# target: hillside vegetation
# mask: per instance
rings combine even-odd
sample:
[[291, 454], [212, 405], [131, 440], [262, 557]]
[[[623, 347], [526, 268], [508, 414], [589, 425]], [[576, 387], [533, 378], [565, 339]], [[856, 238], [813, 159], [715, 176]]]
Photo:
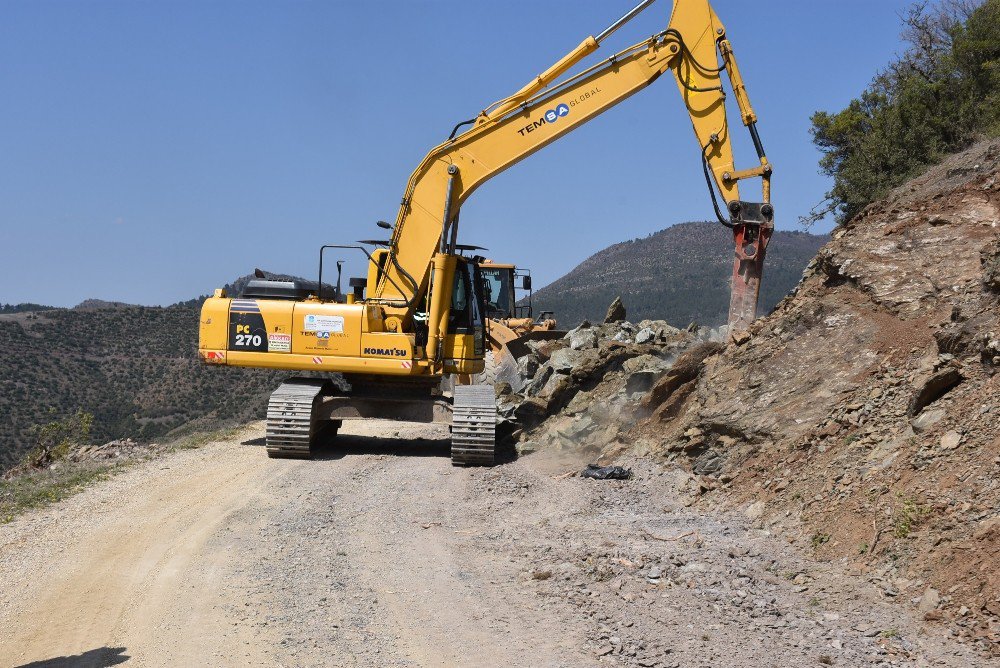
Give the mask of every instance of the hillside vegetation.
[[52, 310], [58, 307], [49, 306], [33, 303], [5, 304], [0, 304], [0, 314], [22, 313], [48, 310]]
[[[727, 319], [733, 258], [732, 232], [718, 224], [698, 222], [678, 224], [647, 237], [616, 244], [593, 255], [563, 277], [536, 292], [533, 299], [536, 315], [543, 310], [552, 310], [562, 326], [572, 327], [584, 319], [599, 321], [614, 298], [621, 295], [630, 320], [663, 319], [677, 326], [685, 326], [693, 321], [710, 326], [724, 324]], [[777, 231], [768, 247], [759, 311], [765, 314], [797, 284], [805, 267], [828, 238], [824, 235]]]
[[269, 393], [284, 375], [278, 372], [232, 368], [208, 368], [195, 359], [199, 310], [194, 304], [165, 307], [130, 306], [93, 309], [57, 309], [42, 312], [0, 316], [0, 411], [6, 418], [0, 422], [0, 469], [11, 466], [37, 442], [37, 427], [84, 411], [95, 416], [89, 435], [95, 443], [126, 437], [149, 440], [183, 426], [188, 430], [261, 416]]
[[875, 77], [862, 94], [837, 113], [819, 111], [812, 117], [814, 142], [822, 152], [821, 170], [835, 180], [827, 200], [808, 220], [816, 220], [834, 212], [842, 224], [899, 185], [951, 153], [971, 145], [977, 138], [1000, 135], [1000, 0], [945, 0], [933, 5], [923, 1], [912, 5], [903, 18], [906, 50]]

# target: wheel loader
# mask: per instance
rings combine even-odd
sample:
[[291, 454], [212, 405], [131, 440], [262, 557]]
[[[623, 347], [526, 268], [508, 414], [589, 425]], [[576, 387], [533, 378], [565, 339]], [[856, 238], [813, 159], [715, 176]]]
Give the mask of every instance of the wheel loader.
[[[335, 431], [344, 420], [377, 418], [448, 423], [452, 432], [451, 461], [459, 465], [489, 465], [494, 462], [496, 411], [493, 386], [484, 383], [456, 386], [452, 397], [440, 391], [443, 375], [481, 375], [485, 369], [487, 317], [481, 258], [457, 243], [462, 205], [480, 185], [670, 73], [693, 126], [700, 160], [716, 218], [732, 231], [735, 247], [729, 331], [744, 330], [754, 318], [766, 248], [772, 233], [774, 212], [770, 200], [771, 169], [757, 129], [757, 122], [725, 28], [707, 0], [675, 0], [665, 29], [602, 60], [569, 73], [609, 37], [654, 2], [644, 0], [596, 36], [590, 36], [515, 93], [493, 103], [468, 120], [458, 123], [444, 142], [432, 149], [409, 176], [394, 223], [379, 222], [391, 235], [384, 247], [369, 251], [364, 243], [322, 245], [316, 284], [259, 281], [238, 297], [218, 290], [202, 304], [198, 356], [207, 364], [281, 369], [301, 374], [282, 384], [270, 397], [267, 412], [266, 452], [272, 457], [311, 457], [320, 430]], [[323, 288], [323, 253], [331, 249], [365, 254], [367, 274], [350, 280], [350, 290], [340, 297]], [[734, 165], [724, 76], [759, 159], [756, 165], [740, 170]], [[660, 170], [668, 179], [678, 160], [650, 149], [648, 169]], [[741, 199], [740, 181], [760, 179], [761, 201]], [[608, 170], [608, 178], [626, 182], [635, 165]]]
[[[561, 338], [567, 333], [557, 329], [557, 323], [552, 312], [542, 312], [538, 318], [534, 317], [532, 301], [532, 279], [530, 270], [518, 269], [514, 264], [503, 264], [487, 260], [479, 264], [486, 294], [484, 298], [488, 325], [486, 335], [487, 346], [484, 359], [484, 372], [476, 376], [473, 382], [490, 384], [507, 383], [516, 393], [523, 388], [523, 377], [518, 368], [518, 360], [531, 352], [530, 343]], [[518, 288], [522, 293], [521, 299], [517, 296]]]

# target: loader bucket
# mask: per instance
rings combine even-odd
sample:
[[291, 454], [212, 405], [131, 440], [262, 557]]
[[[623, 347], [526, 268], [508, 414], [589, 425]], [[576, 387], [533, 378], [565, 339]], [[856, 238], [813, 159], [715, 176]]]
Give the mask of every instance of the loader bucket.
[[527, 343], [534, 341], [542, 341], [560, 339], [566, 335], [566, 331], [554, 330], [538, 330], [523, 335], [515, 339], [508, 341], [506, 345], [500, 347], [496, 360], [497, 366], [496, 383], [508, 382], [514, 392], [520, 392], [523, 388], [525, 383], [518, 370], [518, 359], [533, 352]]

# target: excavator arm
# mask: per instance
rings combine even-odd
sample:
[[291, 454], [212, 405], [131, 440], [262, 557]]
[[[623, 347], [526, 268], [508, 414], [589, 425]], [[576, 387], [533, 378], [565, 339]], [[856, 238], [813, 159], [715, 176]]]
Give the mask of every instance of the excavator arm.
[[[654, 1], [645, 0], [598, 36], [589, 38], [513, 95], [491, 105], [426, 156], [409, 179], [394, 226], [379, 222], [393, 231], [388, 245], [369, 254], [368, 278], [351, 279], [354, 293], [331, 301], [322, 299], [322, 248], [319, 279], [315, 286], [279, 281], [253, 281], [235, 298], [220, 289], [203, 303], [199, 328], [199, 356], [207, 363], [342, 374], [349, 388], [316, 376], [290, 378], [272, 394], [268, 403], [266, 444], [269, 457], [311, 457], [319, 432], [334, 433], [343, 420], [379, 418], [451, 424], [452, 462], [459, 465], [494, 463], [496, 412], [495, 389], [487, 384], [454, 385], [450, 398], [440, 392], [443, 377], [476, 375], [485, 371], [482, 259], [459, 254], [475, 248], [457, 244], [460, 211], [465, 201], [485, 181], [614, 106], [671, 71], [692, 123], [717, 218], [733, 230], [736, 248], [730, 321], [734, 332], [746, 327], [754, 317], [762, 261], [772, 225], [769, 184], [771, 171], [755, 128], [756, 119], [722, 24], [706, 0], [676, 0], [667, 29], [576, 74], [566, 74], [614, 32]], [[760, 165], [739, 171], [734, 164], [722, 79], [727, 74], [741, 114], [757, 150]], [[746, 202], [740, 198], [740, 180], [760, 177], [763, 183], [762, 202]]]
[[[429, 355], [432, 359], [443, 336], [452, 287], [448, 256], [454, 254], [461, 206], [482, 183], [645, 88], [669, 70], [673, 75], [693, 125], [717, 219], [733, 231], [735, 246], [730, 325], [733, 332], [745, 329], [755, 316], [763, 259], [773, 226], [773, 210], [770, 203], [770, 167], [756, 129], [756, 119], [724, 27], [707, 0], [676, 0], [667, 29], [559, 82], [558, 78], [599, 48], [600, 43], [655, 0], [645, 0], [596, 37], [590, 37], [516, 93], [490, 106], [468, 124], [472, 127], [431, 150], [410, 177], [395, 222], [383, 271], [367, 297], [385, 308], [387, 321], [405, 329], [418, 310], [429, 309]], [[728, 76], [744, 125], [748, 128], [760, 161], [752, 169], [736, 170], [722, 84], [723, 72]], [[751, 203], [740, 200], [739, 181], [751, 178], [762, 179], [762, 202]]]

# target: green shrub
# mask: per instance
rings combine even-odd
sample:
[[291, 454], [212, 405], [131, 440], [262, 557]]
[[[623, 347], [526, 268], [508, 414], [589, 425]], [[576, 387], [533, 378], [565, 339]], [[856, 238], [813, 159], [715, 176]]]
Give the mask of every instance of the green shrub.
[[93, 420], [93, 415], [82, 411], [78, 411], [74, 414], [61, 420], [55, 420], [43, 425], [36, 425], [31, 431], [35, 441], [35, 446], [25, 456], [22, 462], [24, 466], [32, 468], [40, 468], [65, 458], [74, 445], [84, 444], [88, 441]]
[[818, 111], [811, 117], [813, 141], [823, 154], [820, 163], [821, 171], [835, 180], [825, 202], [802, 220], [808, 224], [832, 212], [843, 223], [876, 199], [950, 153], [962, 149], [981, 137], [1000, 135], [1000, 0], [942, 0], [939, 4], [915, 3], [903, 17], [906, 51], [877, 75], [864, 92], [837, 113]]

